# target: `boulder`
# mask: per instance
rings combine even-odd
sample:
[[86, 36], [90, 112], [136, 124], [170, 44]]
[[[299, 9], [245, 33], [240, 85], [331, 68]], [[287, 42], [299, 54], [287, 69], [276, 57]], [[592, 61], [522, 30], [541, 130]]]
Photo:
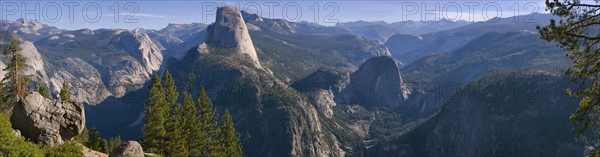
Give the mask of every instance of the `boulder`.
[[85, 116], [83, 104], [79, 103], [72, 103], [47, 99], [38, 93], [31, 93], [20, 100], [14, 107], [10, 120], [14, 129], [19, 130], [23, 136], [33, 141], [39, 142], [43, 142], [53, 147], [64, 143], [65, 140], [69, 140], [82, 133], [85, 125]]
[[128, 142], [123, 143], [114, 149], [109, 155], [109, 157], [144, 157], [144, 153], [142, 148], [140, 144], [138, 142], [134, 141], [126, 141]]

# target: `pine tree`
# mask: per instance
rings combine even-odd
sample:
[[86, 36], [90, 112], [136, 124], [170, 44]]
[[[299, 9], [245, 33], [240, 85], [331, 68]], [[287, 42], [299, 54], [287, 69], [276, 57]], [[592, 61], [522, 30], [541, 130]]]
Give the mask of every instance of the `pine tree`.
[[[222, 127], [218, 124], [219, 117], [215, 112], [212, 104], [204, 88], [200, 92], [199, 96], [196, 100], [187, 92], [183, 92], [183, 104], [177, 103], [179, 94], [172, 78], [171, 74], [167, 71], [161, 80], [157, 75], [153, 76], [149, 91], [148, 98], [145, 104], [146, 115], [143, 133], [143, 144], [146, 152], [154, 153], [167, 156], [242, 156], [242, 149], [239, 140], [239, 135], [235, 130], [231, 117], [227, 111]], [[225, 132], [220, 132], [222, 128]], [[115, 147], [111, 144], [110, 148]]]
[[[574, 132], [586, 138], [590, 138], [591, 143], [587, 141], [585, 145], [600, 146], [600, 128], [600, 76], [600, 66], [598, 59], [600, 56], [600, 32], [597, 31], [600, 24], [600, 11], [599, 1], [565, 0], [546, 0], [546, 10], [556, 17], [550, 20], [550, 25], [542, 27], [537, 27], [540, 33], [541, 38], [556, 44], [559, 47], [569, 51], [566, 56], [572, 60], [573, 65], [566, 70], [566, 74], [570, 76], [573, 83], [579, 84], [576, 88], [568, 89], [566, 94], [579, 100], [579, 106], [573, 114], [568, 118], [575, 123], [574, 128]], [[600, 149], [593, 150], [592, 156], [600, 156]]]
[[162, 80], [163, 86], [165, 90], [166, 102], [168, 102], [169, 105], [173, 105], [174, 106], [176, 104], [179, 97], [179, 92], [178, 94], [177, 89], [174, 81], [172, 77], [172, 76], [168, 70], [166, 70]]
[[243, 155], [242, 146], [241, 146], [239, 138], [240, 136], [236, 130], [234, 126], [232, 118], [228, 110], [226, 110], [222, 118], [223, 123], [221, 129], [220, 141], [221, 147], [223, 150], [223, 155], [229, 157], [242, 157]]
[[99, 146], [98, 151], [106, 153], [110, 153], [109, 150], [108, 141], [105, 139], [101, 139], [100, 142], [100, 148]]
[[200, 128], [199, 135], [201, 140], [199, 144], [198, 150], [201, 151], [199, 155], [202, 156], [217, 156], [219, 151], [219, 142], [218, 138], [220, 128], [218, 126], [218, 118], [213, 110], [211, 101], [207, 94], [205, 89], [202, 88], [199, 95], [197, 104], [200, 111], [200, 117], [199, 122]]
[[82, 133], [74, 138], [74, 141], [85, 145], [87, 146], [87, 145], [89, 138], [89, 132], [87, 128], [88, 127], [84, 127], [84, 129]]
[[3, 90], [5, 90], [4, 96], [2, 101], [4, 101], [5, 105], [0, 107], [4, 111], [6, 112], [12, 108], [13, 104], [17, 102], [20, 98], [24, 97], [27, 93], [27, 85], [30, 78], [24, 74], [25, 62], [25, 58], [19, 52], [23, 49], [18, 46], [17, 42], [16, 37], [13, 37], [10, 46], [4, 49], [4, 54], [11, 54], [11, 60], [7, 67], [3, 70], [7, 72], [4, 77], [1, 81]]
[[69, 92], [69, 89], [70, 87], [66, 81], [67, 80], [63, 81], [63, 84], [61, 89], [59, 95], [60, 100], [64, 101], [71, 102], [71, 96]]
[[51, 99], [52, 99], [51, 96], [51, 95], [46, 84], [42, 83], [38, 83], [38, 87], [37, 92], [46, 98]]
[[165, 148], [168, 149], [164, 151], [167, 153], [163, 155], [168, 156], [189, 156], [187, 145], [185, 134], [183, 129], [189, 126], [184, 126], [183, 121], [184, 117], [183, 116], [183, 106], [180, 104], [178, 104], [172, 108], [172, 111], [168, 118], [168, 120], [166, 123], [167, 136], [166, 137], [166, 143]]
[[165, 94], [163, 89], [161, 85], [160, 78], [156, 75], [154, 75], [151, 81], [152, 82], [150, 87], [147, 101], [145, 103], [146, 116], [144, 120], [145, 124], [143, 130], [143, 146], [146, 152], [150, 152], [160, 154], [165, 154], [164, 149], [164, 141], [166, 133], [165, 126], [168, 107], [166, 104]]
[[103, 146], [102, 139], [100, 135], [98, 130], [94, 127], [90, 130], [89, 134], [88, 138], [89, 138], [86, 145], [89, 148], [94, 150], [103, 152]]
[[184, 102], [182, 107], [183, 111], [183, 119], [182, 123], [184, 127], [183, 130], [184, 137], [186, 137], [186, 144], [189, 151], [190, 155], [197, 156], [201, 154], [199, 148], [199, 143], [203, 140], [202, 137], [206, 137], [201, 134], [201, 129], [199, 121], [199, 112], [193, 97], [188, 92], [184, 92]]
[[122, 143], [120, 136], [116, 136], [112, 138], [111, 138], [108, 143], [109, 143], [108, 153], [112, 152], [116, 148]]

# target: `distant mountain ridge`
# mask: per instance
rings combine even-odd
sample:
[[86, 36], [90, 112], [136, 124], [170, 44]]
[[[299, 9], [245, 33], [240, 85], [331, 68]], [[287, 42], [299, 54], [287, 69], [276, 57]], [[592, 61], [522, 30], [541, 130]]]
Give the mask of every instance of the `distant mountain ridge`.
[[338, 23], [334, 26], [350, 30], [353, 33], [359, 35], [364, 36], [370, 39], [377, 40], [383, 42], [387, 41], [390, 37], [396, 34], [418, 35], [432, 33], [456, 28], [471, 24], [471, 22], [461, 20], [457, 21], [451, 21], [446, 19], [442, 19], [438, 21], [408, 21], [388, 23], [383, 21], [372, 21], [374, 22], [362, 21], [348, 22]]
[[38, 21], [34, 20], [27, 20], [22, 18], [14, 21], [6, 20], [0, 20], [0, 30], [8, 31], [16, 34], [24, 40], [28, 41], [33, 42], [51, 35], [59, 34], [64, 31], [58, 28], [50, 26], [43, 24]]
[[[531, 13], [533, 14], [502, 18], [494, 18], [487, 21], [477, 22], [460, 27], [434, 33], [419, 35], [414, 35], [398, 34], [391, 37], [385, 44], [390, 50], [393, 56], [399, 60], [406, 63], [410, 63], [429, 55], [439, 53], [446, 53], [461, 47], [483, 34], [491, 32], [503, 32], [524, 30], [535, 31], [536, 26], [541, 25], [545, 25], [549, 23], [550, 19], [557, 18], [549, 14]], [[413, 44], [405, 44], [407, 43], [415, 43]]]

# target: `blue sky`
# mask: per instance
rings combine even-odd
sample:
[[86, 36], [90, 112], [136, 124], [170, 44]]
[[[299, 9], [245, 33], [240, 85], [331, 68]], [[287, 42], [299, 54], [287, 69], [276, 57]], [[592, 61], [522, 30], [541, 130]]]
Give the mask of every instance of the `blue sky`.
[[190, 23], [194, 22], [209, 23], [214, 21], [215, 7], [223, 5], [232, 5], [251, 13], [256, 13], [264, 17], [284, 19], [295, 22], [302, 21], [314, 22], [325, 25], [333, 25], [337, 22], [345, 22], [362, 20], [367, 21], [378, 21], [395, 22], [411, 20], [418, 21], [438, 20], [444, 18], [455, 20], [478, 21], [484, 21], [498, 16], [505, 17], [528, 14], [535, 12], [545, 12], [544, 0], [520, 1], [498, 0], [470, 1], [430, 0], [420, 1], [414, 0], [392, 1], [366, 1], [362, 0], [340, 1], [310, 1], [306, 0], [296, 1], [196, 1], [187, 0], [171, 1], [162, 0], [140, 1], [112, 1], [108, 0], [92, 1], [65, 1], [61, 0], [27, 1], [21, 1], [1, 0], [0, 5], [0, 13], [1, 19], [15, 20], [19, 18], [34, 19], [50, 25], [65, 29], [75, 29], [88, 28], [92, 29], [105, 28], [121, 28], [132, 29], [138, 27], [153, 29], [160, 29], [171, 23]]

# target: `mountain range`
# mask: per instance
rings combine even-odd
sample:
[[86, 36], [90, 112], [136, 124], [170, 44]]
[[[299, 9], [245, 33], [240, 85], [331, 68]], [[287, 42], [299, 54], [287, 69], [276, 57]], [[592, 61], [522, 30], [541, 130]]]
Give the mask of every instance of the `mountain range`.
[[420, 35], [438, 32], [452, 29], [461, 27], [472, 23], [463, 20], [453, 21], [446, 19], [442, 19], [438, 21], [408, 21], [389, 23], [382, 21], [373, 21], [375, 22], [364, 21], [346, 22], [338, 23], [334, 26], [346, 29], [355, 34], [363, 36], [373, 40], [377, 40], [383, 42], [387, 41], [390, 37], [397, 34], [416, 35]]
[[[564, 89], [570, 87], [562, 73], [570, 64], [563, 51], [540, 39], [534, 28], [554, 17], [546, 14], [535, 14], [517, 17], [521, 19], [532, 16], [538, 17], [539, 23], [513, 22], [514, 18], [498, 18], [483, 22], [447, 21], [385, 23], [360, 21], [327, 26], [304, 22], [292, 22], [281, 19], [269, 19], [230, 7], [222, 7], [217, 10], [215, 23], [170, 24], [162, 30], [134, 29], [63, 30], [30, 20], [2, 21], [1, 37], [17, 35], [28, 65], [27, 74], [32, 76], [32, 81], [46, 83], [54, 93], [58, 93], [63, 81], [69, 82], [74, 101], [84, 102], [88, 127], [97, 127], [104, 137], [120, 136], [125, 139], [140, 139], [144, 115], [143, 108], [151, 76], [170, 70], [179, 89], [197, 95], [201, 88], [206, 89], [218, 112], [229, 110], [242, 137], [245, 156], [454, 156], [477, 155], [513, 156], [526, 155], [561, 156], [583, 152], [583, 146], [574, 140], [568, 114], [574, 110], [578, 101], [564, 96]], [[515, 97], [511, 90], [527, 94], [531, 97]], [[9, 43], [9, 38], [0, 38], [0, 47]], [[8, 56], [2, 56], [2, 60], [5, 64]], [[0, 61], [0, 68], [7, 66]]]

